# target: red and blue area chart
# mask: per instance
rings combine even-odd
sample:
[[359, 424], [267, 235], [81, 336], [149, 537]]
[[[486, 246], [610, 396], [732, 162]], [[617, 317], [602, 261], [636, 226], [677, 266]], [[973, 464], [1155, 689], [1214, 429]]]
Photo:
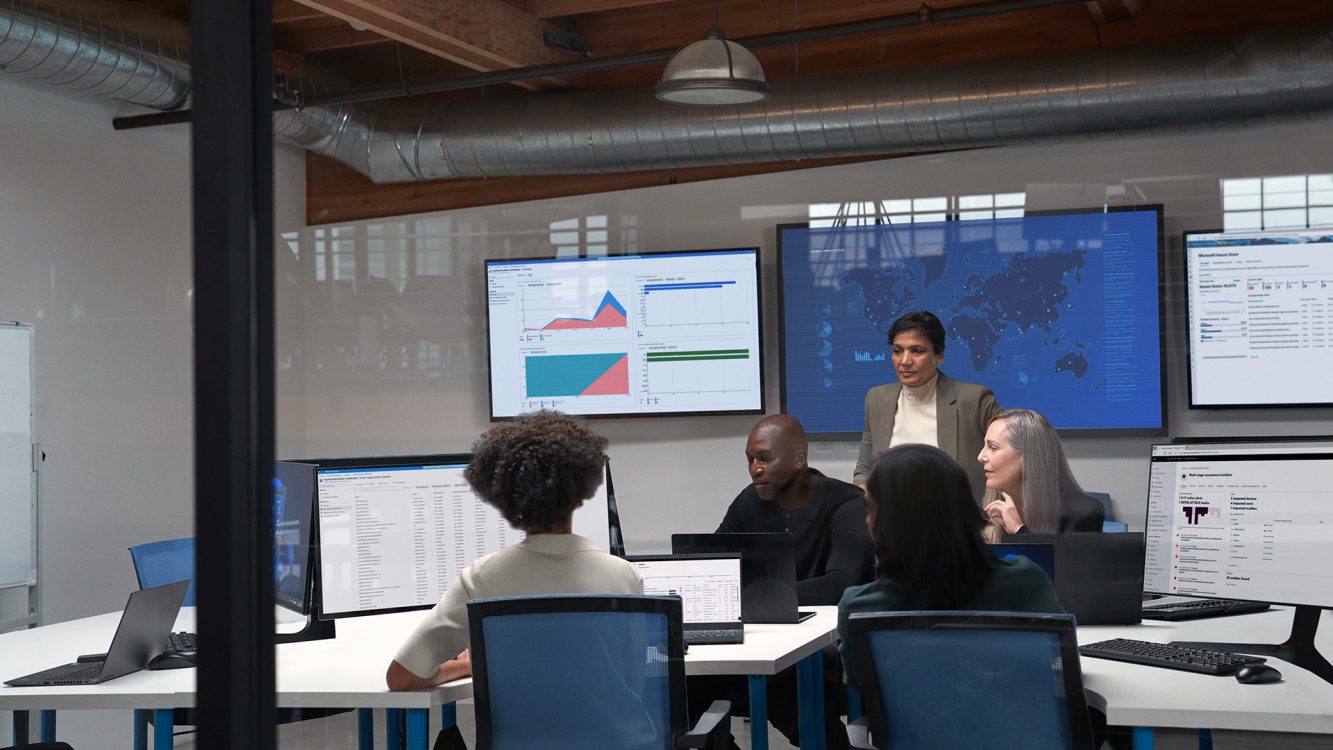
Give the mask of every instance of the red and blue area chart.
[[546, 324], [535, 330], [569, 330], [615, 328], [625, 328], [628, 324], [627, 312], [624, 307], [611, 292], [607, 291], [604, 295], [593, 316], [589, 318], [569, 317], [557, 317]]
[[525, 385], [528, 398], [550, 398], [601, 395], [629, 395], [629, 366], [627, 353], [592, 353], [586, 354], [535, 355], [525, 357]]

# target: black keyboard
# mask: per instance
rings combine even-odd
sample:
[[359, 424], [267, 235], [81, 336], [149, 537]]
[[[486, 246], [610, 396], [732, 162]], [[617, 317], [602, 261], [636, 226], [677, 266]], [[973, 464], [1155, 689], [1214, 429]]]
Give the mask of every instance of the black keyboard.
[[1199, 649], [1128, 639], [1112, 639], [1082, 646], [1078, 648], [1080, 655], [1216, 675], [1229, 675], [1244, 664], [1263, 663], [1266, 659], [1259, 657], [1212, 650]]
[[718, 644], [743, 643], [744, 631], [739, 629], [711, 629], [707, 630], [684, 630], [684, 637], [686, 644], [695, 644], [699, 645]]
[[171, 652], [193, 652], [197, 651], [196, 641], [197, 637], [195, 633], [181, 631], [170, 633], [167, 639], [166, 651]]
[[1196, 600], [1168, 603], [1145, 603], [1142, 608], [1142, 618], [1147, 619], [1175, 621], [1260, 612], [1270, 609], [1268, 604], [1260, 602], [1213, 599]]

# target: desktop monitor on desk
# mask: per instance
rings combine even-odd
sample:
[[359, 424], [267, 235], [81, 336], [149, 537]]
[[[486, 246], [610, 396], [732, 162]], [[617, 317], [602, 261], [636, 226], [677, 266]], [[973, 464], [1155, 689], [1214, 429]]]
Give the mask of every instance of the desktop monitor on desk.
[[333, 623], [320, 621], [316, 616], [318, 596], [317, 577], [315, 573], [315, 551], [318, 547], [317, 527], [314, 521], [315, 503], [315, 464], [291, 461], [277, 461], [272, 486], [272, 512], [274, 552], [274, 600], [277, 605], [308, 618], [305, 625], [299, 632], [277, 632], [277, 641], [281, 643], [334, 638]]
[[[319, 615], [326, 619], [424, 609], [439, 603], [447, 586], [475, 559], [521, 541], [524, 533], [510, 526], [492, 506], [479, 499], [463, 476], [471, 454], [429, 456], [316, 460], [319, 467], [316, 474], [319, 547]], [[573, 513], [573, 531], [607, 551], [624, 553], [610, 490], [610, 468], [594, 496]]]
[[1145, 593], [1238, 599], [1296, 606], [1293, 630], [1282, 652], [1273, 644], [1212, 644], [1225, 650], [1281, 655], [1333, 683], [1333, 668], [1313, 647], [1321, 609], [1333, 607], [1333, 569], [1328, 562], [1328, 550], [1333, 548], [1333, 505], [1328, 496], [1333, 483], [1333, 438], [1302, 439], [1190, 442], [1154, 446], [1151, 455], [1146, 530], [1144, 589]]

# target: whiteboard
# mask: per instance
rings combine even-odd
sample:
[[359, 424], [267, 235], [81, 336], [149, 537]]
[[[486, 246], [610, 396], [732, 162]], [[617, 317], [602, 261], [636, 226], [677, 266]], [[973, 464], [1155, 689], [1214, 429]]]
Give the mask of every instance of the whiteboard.
[[35, 432], [34, 339], [32, 325], [0, 322], [0, 588], [36, 584], [36, 479], [34, 455]]

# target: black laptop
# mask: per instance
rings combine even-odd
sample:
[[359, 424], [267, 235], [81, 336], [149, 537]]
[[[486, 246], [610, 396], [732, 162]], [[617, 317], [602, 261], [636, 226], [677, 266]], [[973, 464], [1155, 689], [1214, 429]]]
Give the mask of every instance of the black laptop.
[[144, 669], [151, 659], [162, 652], [176, 620], [190, 582], [188, 580], [133, 592], [130, 596], [111, 644], [104, 659], [72, 663], [5, 681], [6, 685], [14, 686], [93, 685]]
[[741, 596], [742, 620], [746, 623], [798, 623], [813, 616], [814, 612], [798, 612], [797, 604], [794, 537], [788, 533], [697, 533], [672, 535], [673, 554], [694, 554], [739, 553], [741, 557], [742, 592]]
[[1062, 606], [1077, 619], [1079, 625], [1137, 624], [1141, 622], [1144, 554], [1144, 534], [1137, 532], [1118, 533], [1069, 533], [1054, 535], [1025, 534], [1004, 536], [1003, 542], [1026, 545], [1053, 544], [1055, 551], [1055, 590]]
[[719, 553], [711, 555], [633, 555], [624, 558], [635, 566], [643, 580], [645, 595], [676, 595], [682, 598], [684, 639], [687, 644], [711, 644], [742, 643], [744, 639], [743, 622], [741, 618], [741, 555], [734, 553]]

